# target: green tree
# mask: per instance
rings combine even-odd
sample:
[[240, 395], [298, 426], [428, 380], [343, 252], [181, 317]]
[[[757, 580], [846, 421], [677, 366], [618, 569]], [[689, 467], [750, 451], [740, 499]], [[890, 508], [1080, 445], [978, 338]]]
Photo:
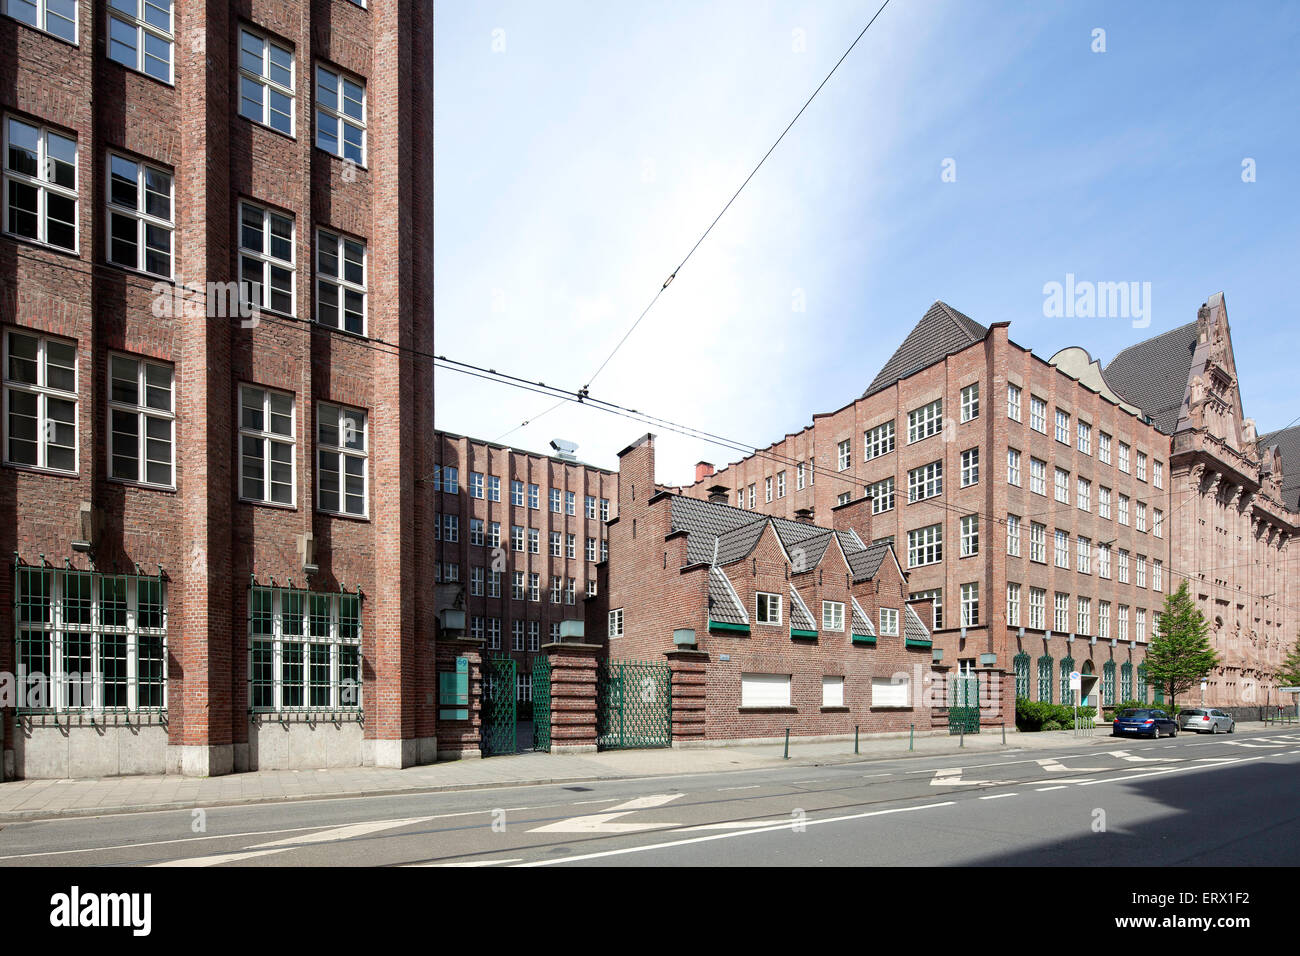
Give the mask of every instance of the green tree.
[[1284, 686], [1300, 686], [1300, 634], [1297, 641], [1275, 674], [1275, 678]]
[[1146, 663], [1149, 680], [1164, 690], [1171, 708], [1178, 695], [1194, 687], [1219, 664], [1219, 658], [1210, 646], [1208, 638], [1208, 624], [1191, 595], [1185, 579], [1175, 592], [1167, 596], [1157, 632], [1147, 650]]

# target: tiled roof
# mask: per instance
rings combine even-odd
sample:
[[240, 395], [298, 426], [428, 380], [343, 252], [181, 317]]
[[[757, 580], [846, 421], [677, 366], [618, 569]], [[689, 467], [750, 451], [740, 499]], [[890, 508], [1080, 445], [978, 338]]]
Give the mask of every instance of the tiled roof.
[[738, 598], [725, 573], [721, 568], [714, 566], [709, 568], [709, 620], [733, 624], [749, 624], [747, 611]]
[[906, 640], [917, 640], [926, 641], [930, 640], [930, 633], [912, 607], [909, 604], [906, 608], [904, 635]]
[[855, 583], [873, 578], [891, 547], [889, 543], [878, 543], [871, 545], [864, 549], [846, 553]]
[[790, 625], [792, 629], [813, 631], [817, 630], [816, 621], [795, 587], [791, 584], [790, 589], [791, 602]]
[[1142, 409], [1158, 430], [1166, 434], [1172, 434], [1178, 422], [1181, 407], [1185, 398], [1195, 350], [1198, 342], [1198, 325], [1195, 321], [1136, 344], [1120, 352], [1105, 368], [1103, 373], [1107, 383], [1126, 400]]
[[862, 608], [855, 597], [851, 597], [852, 609], [852, 634], [867, 636], [875, 636], [876, 632], [869, 617]]
[[936, 301], [912, 330], [865, 391], [863, 397], [869, 396], [924, 368], [941, 360], [946, 356], [984, 339], [988, 333], [987, 328], [941, 301]]
[[1300, 510], [1300, 425], [1261, 436], [1259, 440], [1259, 449], [1265, 450], [1275, 445], [1279, 448], [1282, 460], [1282, 484], [1283, 502], [1288, 508]]
[[[828, 529], [736, 508], [730, 505], [675, 495], [671, 497], [671, 530], [688, 532], [687, 562], [726, 565], [747, 556], [756, 544], [767, 521], [772, 523], [781, 542], [787, 551], [811, 539], [828, 536]], [[846, 539], [841, 537], [842, 546]]]
[[757, 520], [716, 536], [717, 546], [714, 562], [719, 565], [727, 565], [742, 559], [750, 554], [756, 545], [766, 525], [765, 520]]

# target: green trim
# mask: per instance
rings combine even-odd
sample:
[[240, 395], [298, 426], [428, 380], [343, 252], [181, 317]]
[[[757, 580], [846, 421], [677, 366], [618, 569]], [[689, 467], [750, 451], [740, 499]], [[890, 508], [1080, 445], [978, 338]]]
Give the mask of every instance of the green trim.
[[731, 631], [748, 634], [751, 627], [747, 624], [738, 624], [708, 620], [708, 631]]
[[852, 643], [856, 645], [869, 645], [874, 646], [877, 642], [877, 637], [869, 635], [852, 634]]
[[812, 639], [816, 639], [818, 635], [817, 630], [804, 630], [792, 628], [790, 632], [791, 638]]
[[908, 638], [905, 638], [905, 647], [932, 648], [933, 644], [931, 640], [924, 640]]

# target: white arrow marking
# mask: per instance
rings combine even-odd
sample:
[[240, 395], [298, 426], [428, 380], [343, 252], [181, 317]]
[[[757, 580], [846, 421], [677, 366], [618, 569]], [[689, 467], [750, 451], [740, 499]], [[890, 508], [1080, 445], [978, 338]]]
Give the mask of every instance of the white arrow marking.
[[153, 864], [162, 867], [208, 867], [280, 853], [299, 846], [339, 841], [366, 835], [375, 832], [428, 821], [437, 817], [425, 817], [366, 822], [336, 827], [312, 834], [295, 836], [253, 846], [245, 851], [179, 859]]
[[669, 822], [645, 823], [632, 823], [614, 822], [615, 818], [635, 811], [658, 807], [680, 798], [684, 794], [661, 794], [641, 797], [616, 806], [600, 813], [574, 817], [533, 829], [527, 832], [588, 833], [624, 833], [679, 826]]
[[1121, 750], [1108, 752], [1111, 756], [1131, 762], [1181, 762], [1184, 758], [1160, 757], [1143, 757], [1130, 754], [1128, 751]]
[[1053, 772], [1068, 772], [1072, 773], [1103, 772], [1108, 768], [1096, 767], [1084, 767], [1074, 768], [1066, 767], [1058, 762], [1056, 759], [1048, 758], [1036, 760], [1038, 764], [1044, 771]]
[[995, 780], [968, 780], [962, 779], [962, 768], [948, 768], [935, 771], [935, 775], [930, 782], [932, 786], [992, 786], [1013, 784], [1017, 781]]

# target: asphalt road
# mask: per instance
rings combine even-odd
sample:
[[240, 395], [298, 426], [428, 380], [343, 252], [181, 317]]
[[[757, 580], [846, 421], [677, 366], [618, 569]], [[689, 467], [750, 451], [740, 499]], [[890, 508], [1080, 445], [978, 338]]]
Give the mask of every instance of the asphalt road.
[[1281, 729], [1213, 737], [1184, 734], [1160, 741], [1107, 740], [1104, 745], [899, 759], [589, 783], [282, 803], [17, 823], [0, 827], [0, 866], [328, 866], [1053, 865], [1296, 865], [1300, 857], [1300, 731]]

